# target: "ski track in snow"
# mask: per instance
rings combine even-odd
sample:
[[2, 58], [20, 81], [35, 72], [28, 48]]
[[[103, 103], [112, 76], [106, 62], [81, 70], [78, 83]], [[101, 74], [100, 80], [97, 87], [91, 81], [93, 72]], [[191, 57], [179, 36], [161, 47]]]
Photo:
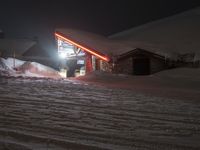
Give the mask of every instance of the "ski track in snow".
[[77, 149], [84, 150], [102, 149], [125, 150], [134, 149], [138, 150], [161, 149], [179, 150], [186, 149], [200, 149], [200, 103], [189, 101], [148, 96], [144, 94], [139, 94], [133, 91], [118, 89], [110, 89], [81, 83], [68, 80], [60, 80], [40, 79], [36, 80], [12, 78], [0, 78], [0, 149], [9, 148], [13, 150], [17, 150], [17, 146], [22, 150], [47, 150]]

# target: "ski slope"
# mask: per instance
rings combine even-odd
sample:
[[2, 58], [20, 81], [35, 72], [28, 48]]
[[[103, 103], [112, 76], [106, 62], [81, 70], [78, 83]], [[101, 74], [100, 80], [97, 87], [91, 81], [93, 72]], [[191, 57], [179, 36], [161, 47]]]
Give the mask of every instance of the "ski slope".
[[[3, 77], [0, 81], [0, 149], [10, 149], [15, 150], [18, 148], [21, 150], [82, 150], [96, 150], [100, 149], [113, 150], [130, 150], [134, 149], [141, 150], [194, 150], [200, 149], [200, 104], [198, 100], [192, 99], [183, 99], [179, 97], [169, 97], [159, 96], [154, 93], [148, 95], [145, 90], [139, 92], [136, 90], [128, 89], [118, 86], [118, 88], [99, 84], [99, 85], [81, 80], [74, 80], [30, 79]], [[164, 89], [166, 94], [168, 91], [164, 88], [154, 90], [158, 93]], [[118, 78], [126, 78], [123, 76]]]

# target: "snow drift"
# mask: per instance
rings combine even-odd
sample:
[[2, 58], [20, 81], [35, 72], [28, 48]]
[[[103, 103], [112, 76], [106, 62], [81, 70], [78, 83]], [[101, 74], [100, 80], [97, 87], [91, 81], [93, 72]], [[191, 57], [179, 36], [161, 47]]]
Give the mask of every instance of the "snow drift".
[[157, 80], [160, 79], [164, 80], [168, 79], [173, 80], [182, 80], [182, 82], [187, 81], [185, 80], [192, 81], [200, 81], [200, 68], [188, 68], [184, 67], [186, 68], [177, 68], [165, 70], [151, 75], [145, 76], [137, 76], [121, 74], [114, 74], [101, 71], [95, 71], [90, 73], [85, 76], [77, 77], [76, 79], [80, 80], [89, 81], [94, 81], [99, 80], [103, 82], [109, 82], [109, 83], [113, 82], [117, 83], [120, 81], [128, 81], [128, 82], [143, 79], [153, 79]]
[[[187, 92], [190, 91], [199, 93], [200, 89], [200, 69], [198, 68], [174, 68], [176, 69], [171, 69], [159, 72], [159, 73], [154, 74], [146, 76], [137, 76], [118, 74], [113, 74], [101, 72], [98, 71], [90, 73], [85, 76], [79, 77], [75, 79], [78, 80], [82, 82], [89, 82], [92, 84], [99, 85], [105, 87], [114, 88], [129, 89], [140, 92], [148, 94], [152, 94], [153, 93], [159, 96], [170, 97], [170, 96], [175, 97], [179, 97], [182, 99], [187, 98]], [[178, 93], [184, 93], [183, 96], [182, 96]], [[192, 97], [193, 100], [196, 97]]]
[[0, 58], [0, 75], [12, 76], [17, 77], [21, 76], [26, 77], [37, 77], [54, 78], [61, 78], [61, 77], [57, 71], [47, 66], [34, 62], [23, 61], [18, 59], [9, 58], [5, 59], [4, 58]]
[[183, 80], [183, 81], [186, 80], [200, 81], [200, 68], [174, 68], [176, 69], [172, 69], [159, 72], [154, 75], [155, 76], [163, 78], [167, 78]]

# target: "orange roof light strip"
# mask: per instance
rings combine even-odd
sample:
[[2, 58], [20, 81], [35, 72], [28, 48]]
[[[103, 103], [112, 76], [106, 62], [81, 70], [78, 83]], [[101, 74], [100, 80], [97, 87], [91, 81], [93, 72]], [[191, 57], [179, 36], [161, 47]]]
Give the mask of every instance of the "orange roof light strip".
[[105, 56], [103, 56], [85, 47], [80, 45], [80, 44], [77, 43], [72, 41], [72, 40], [69, 39], [57, 33], [55, 33], [55, 35], [56, 37], [68, 42], [69, 43], [74, 45], [86, 51], [87, 52], [88, 52], [93, 55], [97, 56], [97, 57], [102, 59], [103, 60], [108, 62], [109, 60], [109, 58]]

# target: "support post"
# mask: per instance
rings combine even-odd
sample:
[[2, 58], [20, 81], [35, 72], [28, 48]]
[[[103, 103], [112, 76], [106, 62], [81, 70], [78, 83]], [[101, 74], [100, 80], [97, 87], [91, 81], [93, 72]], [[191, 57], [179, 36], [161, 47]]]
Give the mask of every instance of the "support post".
[[92, 72], [93, 71], [92, 66], [92, 55], [88, 53], [86, 53], [86, 73]]
[[15, 49], [13, 52], [13, 68], [15, 68], [15, 56], [16, 58], [15, 53]]

